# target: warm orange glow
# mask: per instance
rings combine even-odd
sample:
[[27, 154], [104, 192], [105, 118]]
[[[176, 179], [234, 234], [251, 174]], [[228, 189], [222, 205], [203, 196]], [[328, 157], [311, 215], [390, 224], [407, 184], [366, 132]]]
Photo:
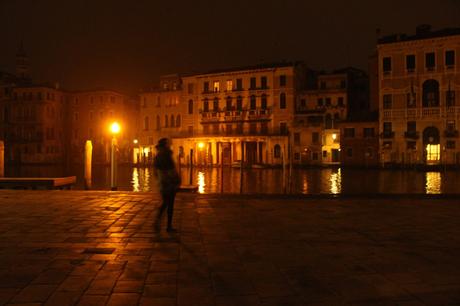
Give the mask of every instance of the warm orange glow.
[[117, 123], [119, 122], [113, 122], [110, 127], [110, 132], [111, 130], [112, 134], [118, 134], [120, 132], [121, 128], [119, 124]]
[[133, 142], [134, 144], [138, 144], [138, 140], [136, 139], [134, 139]]
[[199, 142], [198, 144], [198, 148], [201, 149], [202, 149], [206, 146], [205, 145], [203, 142]]

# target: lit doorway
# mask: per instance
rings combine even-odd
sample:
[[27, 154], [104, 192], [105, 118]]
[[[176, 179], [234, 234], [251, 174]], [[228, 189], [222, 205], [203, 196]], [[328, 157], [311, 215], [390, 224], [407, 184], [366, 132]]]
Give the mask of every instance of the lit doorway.
[[440, 161], [440, 144], [428, 144], [426, 147], [426, 158], [427, 164], [438, 164]]
[[439, 164], [440, 162], [440, 138], [439, 131], [436, 127], [432, 126], [424, 129], [423, 134], [423, 142], [425, 150], [425, 158], [426, 164], [430, 165]]

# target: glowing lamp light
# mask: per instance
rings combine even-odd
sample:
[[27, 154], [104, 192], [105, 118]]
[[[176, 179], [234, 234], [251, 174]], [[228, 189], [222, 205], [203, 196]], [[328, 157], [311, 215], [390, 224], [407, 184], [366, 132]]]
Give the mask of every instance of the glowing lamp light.
[[110, 131], [114, 134], [118, 134], [119, 133], [121, 129], [120, 125], [116, 122], [113, 122], [110, 127]]
[[138, 140], [136, 139], [134, 139], [133, 142], [134, 144], [138, 144]]
[[205, 145], [203, 142], [199, 142], [198, 144], [198, 148], [201, 149], [202, 149], [206, 146]]
[[333, 133], [335, 134], [332, 134], [332, 139], [335, 140], [337, 139], [337, 134]]

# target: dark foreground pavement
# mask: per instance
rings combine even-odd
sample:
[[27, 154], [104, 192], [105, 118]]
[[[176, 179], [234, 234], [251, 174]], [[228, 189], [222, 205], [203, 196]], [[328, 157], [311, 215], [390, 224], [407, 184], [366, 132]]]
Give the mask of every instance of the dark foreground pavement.
[[274, 197], [208, 197], [183, 194], [178, 197], [175, 219], [179, 234], [155, 233], [151, 224], [160, 200], [153, 194], [68, 191], [0, 191], [0, 304], [39, 305], [198, 305], [401, 305], [460, 305], [460, 201], [453, 199], [426, 200], [418, 198], [392, 199], [285, 199]]

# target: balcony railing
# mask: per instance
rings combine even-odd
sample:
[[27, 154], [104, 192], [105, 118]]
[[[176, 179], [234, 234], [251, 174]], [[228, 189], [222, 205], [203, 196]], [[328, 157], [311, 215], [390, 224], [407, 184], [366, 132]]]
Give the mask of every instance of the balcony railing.
[[260, 127], [256, 129], [246, 128], [233, 128], [230, 130], [226, 129], [225, 125], [221, 125], [218, 130], [212, 129], [208, 131], [203, 130], [199, 131], [189, 132], [186, 131], [182, 132], [178, 132], [171, 135], [172, 138], [189, 138], [193, 137], [197, 138], [202, 137], [208, 137], [243, 136], [288, 136], [289, 134], [287, 129], [276, 128]]
[[382, 132], [380, 135], [381, 138], [387, 139], [394, 138], [395, 134], [396, 133], [392, 131], [390, 132]]
[[460, 107], [425, 107], [423, 108], [410, 108], [390, 109], [386, 109], [382, 111], [382, 115], [384, 120], [405, 120], [409, 119], [413, 120], [422, 119], [429, 119], [456, 118], [460, 119]]
[[419, 132], [415, 131], [407, 131], [404, 133], [404, 137], [410, 139], [418, 139], [419, 137]]
[[225, 110], [227, 109], [220, 110], [202, 111], [201, 116], [202, 122], [220, 122], [237, 121], [241, 121], [262, 120], [267, 119], [271, 116], [272, 112], [270, 108], [263, 109], [259, 107], [258, 109], [254, 109], [246, 110], [248, 109], [240, 110]]
[[444, 131], [444, 136], [447, 138], [458, 138], [459, 134], [459, 131], [457, 130], [451, 130], [449, 129]]

